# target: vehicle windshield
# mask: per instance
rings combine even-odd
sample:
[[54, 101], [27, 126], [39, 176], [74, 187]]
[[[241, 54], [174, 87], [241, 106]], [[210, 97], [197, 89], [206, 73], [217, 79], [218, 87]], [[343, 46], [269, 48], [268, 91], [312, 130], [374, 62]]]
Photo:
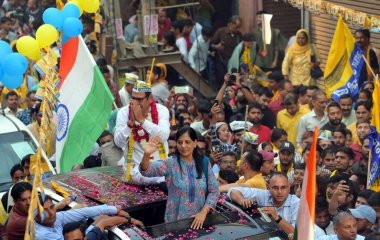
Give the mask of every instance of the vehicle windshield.
[[0, 134], [0, 151], [1, 155], [0, 182], [0, 191], [6, 190], [10, 187], [12, 180], [10, 174], [10, 170], [15, 164], [20, 163], [23, 157], [29, 154], [34, 154], [36, 150], [36, 147], [33, 141], [30, 137], [29, 134], [23, 131], [19, 131], [15, 132], [8, 133]]

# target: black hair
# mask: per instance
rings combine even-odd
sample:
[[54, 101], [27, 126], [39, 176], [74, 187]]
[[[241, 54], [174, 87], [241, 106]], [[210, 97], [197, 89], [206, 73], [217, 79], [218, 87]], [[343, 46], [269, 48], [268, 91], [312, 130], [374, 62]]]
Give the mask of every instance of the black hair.
[[204, 136], [202, 136], [202, 134], [200, 132], [196, 131], [197, 137], [197, 141], [200, 142], [206, 142], [206, 140]]
[[379, 231], [375, 231], [371, 233], [365, 237], [365, 240], [380, 240], [380, 233]]
[[18, 182], [12, 187], [11, 191], [11, 195], [15, 202], [16, 201], [17, 201], [25, 191], [32, 191], [32, 187], [33, 188], [31, 184], [27, 182]]
[[157, 66], [153, 66], [152, 73], [155, 74], [156, 74], [160, 77], [162, 73], [162, 72], [161, 68]]
[[337, 102], [333, 101], [331, 102], [327, 105], [327, 113], [330, 109], [331, 108], [336, 107], [340, 109], [341, 111], [341, 108], [339, 104]]
[[319, 90], [319, 87], [315, 85], [311, 85], [307, 87], [307, 90]]
[[336, 184], [334, 183], [339, 183], [341, 181], [346, 181], [346, 182], [348, 181], [350, 176], [348, 174], [344, 174], [338, 175], [340, 174], [335, 174], [335, 175], [329, 178], [328, 181], [329, 185], [331, 183]]
[[184, 13], [192, 19], [194, 19], [194, 13], [192, 9], [193, 8], [187, 7], [184, 8]]
[[342, 133], [346, 138], [347, 134], [346, 128], [339, 127], [339, 128], [334, 129], [332, 133], [333, 135], [335, 132], [339, 132]]
[[278, 140], [283, 136], [288, 136], [287, 132], [283, 129], [279, 128], [275, 128], [272, 130], [271, 137], [271, 142], [274, 142]]
[[126, 73], [138, 72], [138, 68], [134, 66], [129, 66], [128, 68], [127, 66]]
[[9, 97], [13, 96], [17, 96], [18, 98], [18, 94], [14, 91], [10, 91], [5, 95], [5, 99], [8, 100], [9, 98]]
[[176, 141], [176, 137], [175, 134], [171, 134], [170, 136], [169, 134], [168, 142], [169, 140]]
[[176, 42], [176, 39], [174, 33], [170, 31], [169, 31], [165, 33], [163, 37], [166, 41], [169, 46], [175, 46]]
[[261, 167], [263, 163], [263, 159], [262, 155], [258, 153], [258, 152], [254, 150], [250, 150], [246, 156], [245, 158], [248, 164], [253, 171], [260, 171]]
[[315, 208], [315, 212], [318, 213], [322, 212], [323, 211], [328, 210], [329, 206], [327, 200], [325, 199], [327, 198], [321, 197], [320, 196], [316, 198]]
[[270, 14], [265, 10], [261, 10], [257, 12], [256, 15]]
[[22, 173], [24, 169], [23, 168], [19, 162], [18, 164], [16, 164], [11, 168], [10, 173], [10, 177], [11, 175], [12, 179], [16, 171], [21, 171]]
[[[197, 173], [197, 179], [201, 179], [203, 170], [203, 160], [204, 156], [201, 152], [197, 146], [196, 146], [194, 150], [192, 155], [194, 160]], [[187, 133], [192, 141], [198, 140], [197, 139], [197, 135], [195, 130], [189, 126], [184, 126], [177, 131], [176, 136], [177, 141], [183, 135]], [[176, 157], [181, 170], [182, 172], [182, 167], [180, 161], [181, 157], [177, 147], [176, 152]]]
[[358, 33], [358, 32], [363, 34], [364, 36], [365, 37], [369, 39], [370, 39], [370, 33], [369, 29], [359, 29], [355, 31], [355, 34]]
[[211, 109], [211, 104], [207, 101], [201, 100], [199, 101], [198, 102], [197, 107], [198, 111], [202, 114], [209, 114]]
[[89, 17], [85, 16], [83, 16], [82, 15], [81, 20], [83, 24], [88, 24], [92, 26], [94, 26], [95, 23], [94, 20]]
[[100, 67], [106, 67], [108, 65], [107, 61], [105, 57], [100, 57], [100, 58], [96, 60], [96, 64]]
[[328, 154], [334, 154], [336, 153], [337, 147], [333, 145], [331, 146], [330, 146], [324, 149], [321, 154], [321, 158], [324, 159], [327, 155]]
[[364, 89], [365, 86], [369, 84], [373, 86], [371, 87], [374, 88], [375, 87], [373, 82], [369, 81], [365, 81], [362, 85], [361, 89]]
[[259, 109], [262, 113], [263, 111], [263, 110], [260, 104], [256, 102], [254, 102], [250, 104], [249, 103], [248, 112], [252, 109]]
[[233, 183], [234, 183], [239, 180], [239, 177], [237, 173], [236, 173], [232, 170], [220, 170], [219, 173], [219, 177], [224, 180], [227, 181], [228, 184]]
[[282, 72], [277, 70], [278, 71], [274, 71], [268, 75], [268, 79], [274, 80], [278, 83], [283, 80], [284, 80], [284, 78], [282, 74]]
[[213, 35], [213, 30], [212, 28], [208, 26], [204, 26], [201, 31], [201, 34], [207, 37], [212, 37]]
[[363, 93], [366, 95], [367, 99], [370, 99], [367, 101], [371, 101], [372, 99], [372, 94], [369, 90], [365, 89], [362, 89], [358, 92], [360, 93], [358, 94]]
[[292, 84], [291, 81], [287, 80], [281, 80], [278, 84], [278, 89], [280, 90], [284, 90], [285, 88], [285, 86], [288, 82], [288, 84]]
[[269, 145], [273, 147], [271, 143], [269, 142], [262, 142], [261, 145], [262, 150], [263, 149], [267, 146]]
[[359, 101], [356, 103], [355, 110], [356, 112], [359, 106], [361, 106], [365, 107], [367, 111], [369, 111], [370, 113], [372, 106], [372, 102], [368, 101]]
[[[306, 151], [310, 151], [311, 150], [311, 146], [312, 146], [309, 142], [302, 151], [302, 155], [306, 153]], [[323, 151], [323, 150], [317, 143], [316, 147], [316, 151], [321, 155]]]
[[303, 170], [305, 170], [306, 166], [306, 163], [303, 163], [299, 162], [301, 163], [296, 163], [294, 166], [294, 170], [298, 169]]
[[232, 156], [236, 159], [234, 160], [238, 160], [238, 158], [235, 152], [231, 151], [226, 151], [222, 153], [222, 157], [227, 156]]
[[274, 95], [272, 91], [267, 87], [262, 87], [259, 91], [258, 93], [260, 97], [261, 96], [265, 95], [267, 97], [272, 98]]
[[105, 66], [101, 66], [103, 67], [98, 67], [100, 68], [100, 72], [103, 73], [110, 73], [109, 69]]
[[89, 168], [100, 167], [102, 165], [102, 161], [100, 157], [96, 156], [91, 156], [93, 155], [89, 156], [84, 160], [83, 165], [85, 169]]
[[341, 147], [337, 149], [336, 153], [341, 152], [346, 154], [347, 156], [348, 154], [349, 159], [352, 160], [355, 158], [355, 154], [353, 150], [351, 148], [347, 147], [343, 146], [345, 147]]
[[43, 196], [39, 191], [38, 196], [39, 200], [42, 205], [46, 202], [50, 200], [51, 201], [53, 202], [53, 200], [51, 196], [44, 194], [44, 198]]
[[358, 197], [362, 197], [366, 199], [368, 201], [370, 198], [375, 192], [374, 190], [369, 189], [365, 189], [358, 193]]
[[32, 90], [31, 90], [27, 93], [26, 97], [29, 98], [30, 98], [31, 93], [32, 94], [36, 94], [36, 91]]
[[178, 29], [182, 34], [183, 30], [184, 26], [185, 26], [184, 24], [184, 20], [178, 20], [172, 23], [173, 30], [174, 28], [175, 30]]
[[228, 23], [236, 23], [234, 22], [238, 21], [242, 22], [242, 19], [237, 15], [233, 15], [235, 16], [231, 16], [228, 21]]
[[246, 33], [245, 35], [244, 33], [243, 40], [243, 41], [248, 42], [253, 42], [255, 40], [254, 37], [253, 33]]
[[74, 231], [78, 229], [81, 231], [82, 235], [83, 238], [85, 235], [86, 226], [85, 225], [83, 222], [70, 222], [66, 224], [65, 224], [62, 232], [63, 236], [67, 233], [73, 232]]
[[298, 102], [298, 96], [296, 94], [292, 93], [288, 93], [284, 98], [284, 106], [289, 106], [293, 104], [297, 104]]
[[339, 100], [344, 99], [351, 99], [353, 102], [353, 99], [351, 95], [347, 94], [343, 94], [339, 99]]
[[373, 193], [369, 199], [368, 198], [368, 202], [367, 200], [369, 206], [374, 207], [380, 207], [380, 192], [377, 192]]
[[108, 136], [113, 136], [111, 132], [107, 130], [104, 130], [98, 138], [97, 141], [99, 143], [101, 138]]
[[308, 87], [303, 85], [297, 85], [299, 86], [295, 86], [294, 91], [294, 93], [300, 96], [305, 96], [303, 95], [307, 94]]
[[184, 26], [194, 26], [194, 22], [193, 21], [189, 19], [182, 20], [184, 21]]
[[0, 24], [3, 24], [7, 22], [12, 22], [11, 18], [5, 16], [0, 19]]
[[21, 165], [24, 169], [26, 163], [30, 164], [28, 163], [30, 163], [30, 158], [32, 155], [33, 154], [29, 154], [25, 156], [24, 156], [21, 161]]

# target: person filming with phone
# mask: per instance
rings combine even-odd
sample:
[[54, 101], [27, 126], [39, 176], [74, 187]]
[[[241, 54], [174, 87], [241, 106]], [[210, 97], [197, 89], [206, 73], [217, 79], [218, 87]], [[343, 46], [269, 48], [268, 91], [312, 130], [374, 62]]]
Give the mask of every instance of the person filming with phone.
[[294, 233], [294, 228], [298, 213], [300, 199], [295, 195], [290, 194], [290, 185], [287, 176], [281, 172], [277, 172], [272, 174], [269, 180], [269, 190], [264, 190], [255, 188], [239, 187], [233, 187], [228, 190], [228, 196], [230, 199], [244, 208], [248, 208], [252, 206], [255, 200], [263, 213], [268, 214], [272, 221], [275, 221], [288, 234]]

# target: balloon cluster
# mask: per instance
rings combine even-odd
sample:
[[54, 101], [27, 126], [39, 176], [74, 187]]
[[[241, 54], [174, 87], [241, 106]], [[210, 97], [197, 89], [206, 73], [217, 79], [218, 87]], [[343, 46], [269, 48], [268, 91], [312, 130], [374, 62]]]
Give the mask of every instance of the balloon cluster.
[[28, 66], [28, 62], [26, 58], [22, 55], [18, 53], [12, 53], [12, 49], [8, 43], [4, 41], [0, 40], [0, 80], [4, 85], [6, 87], [10, 89], [16, 88], [20, 86], [23, 82], [24, 76], [23, 76], [26, 71]]
[[[36, 32], [36, 38], [29, 36], [24, 36], [18, 39], [16, 43], [16, 48], [19, 53], [12, 53], [12, 50], [8, 43], [0, 40], [0, 81], [8, 88], [17, 88], [23, 83], [23, 76], [28, 66], [28, 62], [26, 58], [37, 61], [41, 59], [44, 51], [43, 50], [41, 55], [41, 49], [49, 47], [57, 41], [58, 37], [62, 36], [61, 42], [63, 43], [67, 42], [70, 38], [75, 37], [81, 34], [83, 27], [81, 20], [79, 18], [84, 11], [88, 13], [93, 13], [97, 12], [100, 6], [100, 0], [71, 0], [60, 10], [56, 8], [49, 8], [45, 10], [42, 17], [45, 24], [41, 25]], [[63, 33], [60, 35], [59, 31]]]

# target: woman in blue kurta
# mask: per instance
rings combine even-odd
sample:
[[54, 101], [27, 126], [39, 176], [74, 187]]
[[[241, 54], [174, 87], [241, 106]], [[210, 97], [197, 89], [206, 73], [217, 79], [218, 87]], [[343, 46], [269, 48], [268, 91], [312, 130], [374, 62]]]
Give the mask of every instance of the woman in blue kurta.
[[157, 149], [159, 142], [159, 138], [151, 137], [145, 148], [145, 152], [140, 166], [142, 175], [147, 177], [160, 176], [165, 176], [166, 182], [168, 189], [168, 197], [165, 215], [165, 222], [171, 222], [194, 216], [195, 218], [191, 226], [192, 228], [197, 229], [202, 228], [204, 222], [207, 214], [210, 210], [216, 206], [217, 199], [219, 195], [219, 191], [217, 181], [211, 169], [209, 159], [202, 155], [197, 147], [197, 140], [196, 131], [186, 125], [178, 131], [176, 135], [177, 143], [177, 152], [176, 156], [161, 160], [150, 162], [150, 157]]

